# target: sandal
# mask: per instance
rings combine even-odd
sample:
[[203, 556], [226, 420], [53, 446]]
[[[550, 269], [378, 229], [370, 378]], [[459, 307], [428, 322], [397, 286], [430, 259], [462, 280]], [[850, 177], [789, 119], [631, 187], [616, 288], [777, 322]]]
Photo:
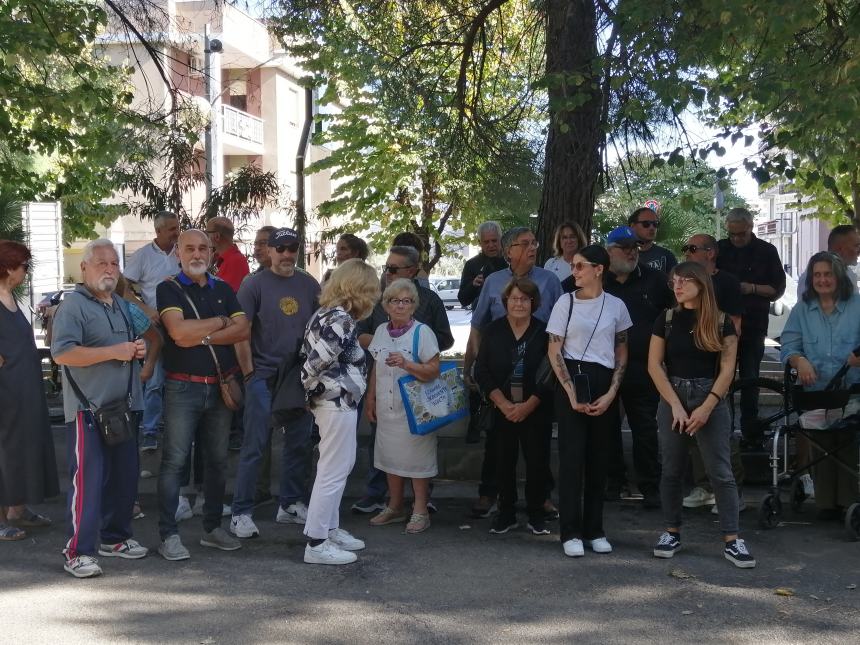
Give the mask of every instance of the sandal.
[[0, 523], [0, 541], [15, 541], [25, 539], [27, 536], [26, 532], [16, 527]]
[[52, 525], [52, 520], [45, 516], [35, 512], [26, 507], [23, 515], [17, 518], [7, 517], [7, 523], [12, 526], [21, 527], [47, 527]]
[[395, 510], [388, 506], [369, 521], [372, 526], [381, 526], [396, 523], [405, 522], [409, 515], [403, 510]]
[[413, 513], [410, 518], [406, 528], [406, 533], [414, 534], [422, 532], [428, 529], [431, 524], [429, 514], [423, 514]]

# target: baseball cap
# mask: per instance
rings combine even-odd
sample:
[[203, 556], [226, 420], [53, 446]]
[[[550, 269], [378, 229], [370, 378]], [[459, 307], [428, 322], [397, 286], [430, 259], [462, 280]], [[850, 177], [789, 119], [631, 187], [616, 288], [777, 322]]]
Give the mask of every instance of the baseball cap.
[[619, 226], [611, 231], [607, 237], [606, 242], [606, 247], [617, 246], [627, 247], [636, 245], [638, 242], [638, 238], [631, 228], [627, 226]]
[[299, 242], [299, 237], [297, 232], [290, 228], [278, 228], [270, 234], [268, 242], [268, 247], [276, 247]]

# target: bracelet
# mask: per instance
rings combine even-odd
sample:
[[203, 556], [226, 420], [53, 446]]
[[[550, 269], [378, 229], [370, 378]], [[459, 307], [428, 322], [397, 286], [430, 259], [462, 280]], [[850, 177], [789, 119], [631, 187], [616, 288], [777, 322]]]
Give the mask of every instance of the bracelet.
[[717, 393], [712, 390], [707, 394], [712, 395], [717, 398], [718, 402], [722, 401], [723, 399]]

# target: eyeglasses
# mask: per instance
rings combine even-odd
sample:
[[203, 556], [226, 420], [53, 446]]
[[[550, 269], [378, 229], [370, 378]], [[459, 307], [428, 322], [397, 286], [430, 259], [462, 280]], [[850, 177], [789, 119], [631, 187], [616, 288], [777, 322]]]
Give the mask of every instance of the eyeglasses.
[[614, 247], [626, 252], [634, 251], [638, 251], [641, 244], [641, 242], [637, 242], [630, 244], [620, 245], [616, 244]]
[[533, 301], [533, 298], [526, 296], [511, 296], [507, 298], [508, 302], [521, 303], [525, 303]]
[[712, 247], [708, 246], [700, 246], [691, 244], [689, 245], [684, 245], [681, 249], [683, 253], [695, 253], [699, 251], [705, 251], [712, 250]]
[[654, 227], [655, 229], [659, 227], [660, 223], [658, 220], [639, 220], [632, 223], [634, 224], [638, 224], [646, 228]]
[[571, 264], [572, 270], [577, 271], [582, 271], [585, 267], [589, 266], [594, 267], [598, 266], [598, 263], [588, 262], [576, 262]]
[[391, 298], [387, 300], [389, 305], [398, 306], [402, 305], [405, 306], [411, 306], [414, 301], [410, 298]]
[[695, 278], [689, 277], [681, 277], [675, 276], [668, 281], [668, 287], [673, 288], [686, 286], [689, 282], [695, 282]]
[[530, 240], [532, 241], [521, 242], [509, 245], [512, 247], [519, 246], [523, 246], [529, 248], [535, 248], [535, 249], [539, 248], [539, 242], [536, 240]]
[[293, 243], [286, 245], [281, 245], [274, 247], [276, 252], [279, 254], [283, 254], [284, 252], [289, 251], [290, 253], [294, 253], [298, 252], [299, 248], [299, 243]]
[[391, 265], [384, 265], [383, 270], [391, 274], [397, 273], [399, 270], [411, 268], [416, 265], [409, 265], [402, 267]]

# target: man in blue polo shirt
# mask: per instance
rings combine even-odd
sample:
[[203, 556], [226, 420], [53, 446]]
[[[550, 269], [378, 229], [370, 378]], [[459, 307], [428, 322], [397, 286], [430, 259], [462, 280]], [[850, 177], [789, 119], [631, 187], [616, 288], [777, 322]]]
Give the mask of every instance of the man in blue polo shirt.
[[165, 425], [163, 455], [158, 481], [160, 545], [158, 551], [166, 560], [182, 560], [191, 557], [179, 538], [176, 516], [182, 470], [191, 448], [197, 426], [201, 423], [201, 448], [205, 451], [203, 536], [200, 545], [225, 550], [236, 550], [242, 545], [221, 527], [221, 521], [226, 480], [228, 444], [232, 413], [222, 400], [219, 383], [219, 370], [223, 375], [238, 374], [239, 368], [233, 345], [249, 338], [249, 324], [229, 284], [207, 274], [211, 254], [208, 236], [202, 231], [193, 229], [181, 234], [176, 245], [183, 270], [174, 278], [166, 280], [157, 286], [157, 305], [167, 335], [163, 352], [164, 378], [164, 415]]
[[[507, 314], [501, 295], [506, 285], [515, 277], [526, 277], [536, 284], [541, 294], [541, 305], [533, 315], [540, 320], [546, 322], [557, 300], [562, 294], [561, 283], [554, 273], [536, 265], [538, 243], [532, 231], [526, 227], [516, 227], [506, 232], [502, 241], [503, 253], [510, 267], [492, 273], [486, 279], [473, 312], [469, 339], [464, 359], [464, 376], [468, 384], [473, 386], [472, 369], [480, 344], [480, 330], [486, 324]], [[497, 494], [495, 481], [496, 447], [495, 435], [492, 431], [487, 434], [479, 490], [479, 498], [471, 511], [475, 517], [487, 517], [491, 513]], [[549, 518], [557, 519], [557, 513], [549, 501], [546, 506]], [[548, 428], [547, 441], [550, 437]], [[547, 481], [552, 482], [551, 475]]]

